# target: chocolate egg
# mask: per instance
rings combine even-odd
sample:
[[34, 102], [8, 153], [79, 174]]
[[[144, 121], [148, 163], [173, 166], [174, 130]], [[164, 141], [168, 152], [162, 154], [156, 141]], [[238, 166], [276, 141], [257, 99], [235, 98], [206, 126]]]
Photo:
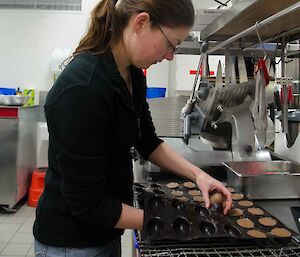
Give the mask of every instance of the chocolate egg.
[[210, 197], [210, 203], [213, 204], [222, 204], [223, 200], [223, 195], [221, 193], [217, 192], [213, 193]]

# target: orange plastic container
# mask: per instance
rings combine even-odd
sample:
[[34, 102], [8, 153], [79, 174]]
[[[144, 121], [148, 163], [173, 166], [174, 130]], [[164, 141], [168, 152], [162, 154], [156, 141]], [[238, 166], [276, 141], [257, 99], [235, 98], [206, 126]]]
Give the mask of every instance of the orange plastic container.
[[37, 169], [33, 171], [31, 179], [31, 185], [29, 191], [28, 201], [27, 204], [32, 207], [36, 207], [39, 199], [44, 189], [44, 185], [45, 175], [46, 173], [44, 168], [40, 168], [42, 169]]

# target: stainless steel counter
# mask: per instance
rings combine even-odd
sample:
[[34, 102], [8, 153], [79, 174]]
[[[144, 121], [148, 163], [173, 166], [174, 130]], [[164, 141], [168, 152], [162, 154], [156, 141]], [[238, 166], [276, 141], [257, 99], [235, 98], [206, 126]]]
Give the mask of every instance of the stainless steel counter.
[[254, 201], [264, 209], [270, 213], [276, 218], [279, 220], [290, 229], [298, 233], [300, 232], [298, 229], [291, 211], [289, 207], [300, 206], [300, 199], [292, 200], [284, 200], [280, 199], [282, 200], [258, 200]]

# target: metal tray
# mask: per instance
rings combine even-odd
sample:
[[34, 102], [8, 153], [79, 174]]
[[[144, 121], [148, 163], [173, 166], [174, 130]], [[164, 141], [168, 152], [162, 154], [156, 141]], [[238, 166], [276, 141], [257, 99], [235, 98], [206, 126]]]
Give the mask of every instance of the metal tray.
[[21, 106], [27, 102], [29, 98], [29, 96], [11, 95], [0, 95], [0, 105], [15, 106]]
[[287, 161], [271, 161], [269, 162], [231, 162], [223, 163], [227, 170], [227, 180], [229, 184], [233, 185], [251, 199], [293, 199], [300, 198], [300, 164], [294, 163]]

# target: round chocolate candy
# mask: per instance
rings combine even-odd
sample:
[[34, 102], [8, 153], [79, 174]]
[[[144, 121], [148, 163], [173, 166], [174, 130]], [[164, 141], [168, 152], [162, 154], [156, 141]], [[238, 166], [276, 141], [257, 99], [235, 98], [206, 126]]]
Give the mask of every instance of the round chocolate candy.
[[238, 220], [237, 219], [237, 224], [242, 227], [245, 228], [249, 228], [247, 229], [254, 228], [254, 224], [253, 221], [249, 220], [251, 219], [246, 218], [242, 218]]

